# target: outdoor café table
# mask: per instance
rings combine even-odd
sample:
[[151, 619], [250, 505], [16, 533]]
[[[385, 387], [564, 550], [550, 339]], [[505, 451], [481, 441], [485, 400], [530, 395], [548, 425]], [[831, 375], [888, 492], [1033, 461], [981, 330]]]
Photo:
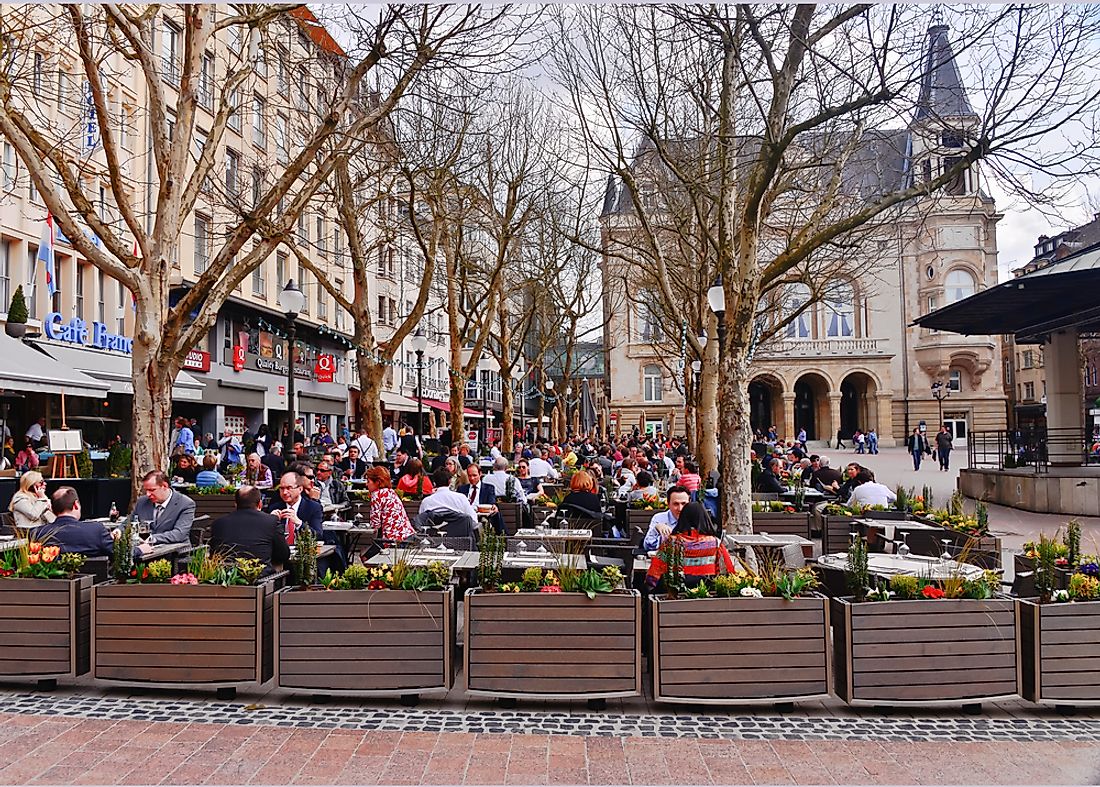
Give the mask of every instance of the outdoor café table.
[[349, 510], [351, 507], [351, 502], [343, 504], [323, 504], [323, 512], [326, 517], [331, 517], [338, 512]]
[[[803, 499], [808, 502], [819, 502], [825, 499], [826, 495], [814, 488], [805, 488], [802, 490]], [[793, 500], [796, 496], [798, 492], [794, 489], [788, 488], [786, 491], [779, 493], [779, 498], [786, 500]]]
[[[522, 569], [537, 567], [553, 570], [559, 568], [559, 559], [554, 553], [547, 551], [541, 551], [536, 549], [514, 553], [505, 553], [502, 568], [507, 569]], [[587, 563], [583, 555], [575, 555], [573, 559], [578, 569], [582, 571], [587, 569]]]
[[[442, 547], [427, 547], [406, 551], [404, 558], [411, 567], [424, 567], [430, 563], [439, 561], [449, 565], [455, 575], [471, 576], [477, 571], [481, 553], [474, 551], [460, 551]], [[366, 561], [365, 565], [375, 567], [386, 565], [392, 565], [396, 562], [397, 556], [393, 548], [383, 550]]]
[[350, 561], [352, 556], [359, 551], [365, 540], [368, 544], [375, 539], [376, 533], [375, 529], [350, 522], [345, 522], [330, 520], [323, 522], [323, 529], [326, 534], [331, 533], [339, 538]]
[[751, 534], [743, 534], [727, 533], [723, 538], [724, 545], [731, 551], [738, 551], [744, 548], [752, 548], [756, 550], [770, 550], [781, 551], [786, 545], [795, 544], [800, 545], [804, 557], [808, 560], [813, 558], [814, 541], [792, 534], [769, 534], [765, 532]]
[[935, 533], [942, 533], [943, 528], [936, 525], [931, 525], [911, 520], [902, 521], [877, 520], [872, 517], [868, 517], [857, 520], [866, 529], [869, 543], [873, 548], [876, 541], [880, 539], [896, 548], [901, 539], [900, 532], [913, 533], [923, 530], [923, 538], [915, 539], [907, 543], [910, 548], [918, 546], [918, 541], [926, 542], [940, 538]]
[[567, 529], [537, 528], [524, 528], [518, 529], [512, 538], [523, 539], [533, 539], [545, 541], [570, 541], [589, 542], [593, 536], [591, 528]]
[[0, 538], [0, 552], [11, 551], [22, 547], [27, 544], [26, 539], [14, 538]]
[[[893, 576], [901, 574], [936, 580], [942, 580], [957, 576], [969, 579], [980, 577], [984, 571], [982, 567], [937, 557], [913, 555], [907, 557], [885, 554], [868, 554], [868, 571], [878, 577], [888, 579]], [[817, 561], [823, 567], [835, 570], [845, 570], [847, 566], [847, 553], [842, 553], [822, 555]]]

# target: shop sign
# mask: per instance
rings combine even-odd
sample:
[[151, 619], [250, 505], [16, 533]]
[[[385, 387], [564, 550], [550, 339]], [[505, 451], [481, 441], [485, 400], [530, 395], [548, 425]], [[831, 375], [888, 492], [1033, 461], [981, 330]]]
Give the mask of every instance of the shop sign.
[[194, 349], [189, 351], [182, 364], [182, 368], [191, 371], [210, 372], [210, 356], [208, 352]]
[[[262, 371], [270, 372], [285, 376], [288, 372], [288, 368], [286, 363], [280, 359], [274, 358], [255, 357], [255, 364], [256, 368]], [[314, 376], [312, 370], [299, 364], [295, 364], [295, 377], [302, 379], [311, 380]]]
[[466, 433], [466, 442], [472, 451], [476, 451], [478, 447], [478, 432], [475, 430], [468, 430]]
[[233, 348], [233, 369], [238, 372], [243, 370], [245, 365], [246, 351], [245, 347], [240, 345], [235, 345]]
[[330, 383], [334, 381], [335, 365], [335, 359], [333, 355], [325, 354], [318, 355], [314, 371], [315, 378], [319, 382], [325, 382]]
[[111, 333], [105, 324], [98, 322], [92, 322], [90, 328], [87, 322], [75, 316], [65, 323], [60, 312], [52, 312], [46, 315], [43, 326], [47, 339], [100, 349], [132, 354], [132, 339], [121, 335]]

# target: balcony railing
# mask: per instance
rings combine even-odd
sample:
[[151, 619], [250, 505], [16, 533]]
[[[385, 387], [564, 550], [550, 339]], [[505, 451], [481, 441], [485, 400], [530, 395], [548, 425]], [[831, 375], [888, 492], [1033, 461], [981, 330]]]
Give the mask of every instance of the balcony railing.
[[877, 356], [887, 356], [886, 340], [871, 338], [834, 338], [832, 339], [806, 340], [775, 340], [762, 345], [757, 352], [757, 358], [818, 357], [844, 357], [872, 355]]
[[1058, 428], [1052, 429], [1009, 430], [970, 432], [967, 443], [969, 468], [1000, 469], [1029, 468], [1038, 473], [1046, 472], [1051, 463], [1063, 466], [1100, 464], [1100, 451], [1093, 451], [1093, 440], [1082, 428]]

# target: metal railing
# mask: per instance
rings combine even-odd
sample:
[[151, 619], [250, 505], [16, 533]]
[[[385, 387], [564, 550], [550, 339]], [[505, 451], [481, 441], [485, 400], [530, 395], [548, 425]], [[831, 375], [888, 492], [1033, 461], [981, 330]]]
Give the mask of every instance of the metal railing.
[[1038, 473], [1045, 473], [1051, 464], [1062, 466], [1100, 464], [1100, 448], [1082, 428], [1059, 428], [1054, 429], [1004, 430], [971, 432], [968, 437], [968, 459], [970, 468], [998, 469], [1029, 468]]

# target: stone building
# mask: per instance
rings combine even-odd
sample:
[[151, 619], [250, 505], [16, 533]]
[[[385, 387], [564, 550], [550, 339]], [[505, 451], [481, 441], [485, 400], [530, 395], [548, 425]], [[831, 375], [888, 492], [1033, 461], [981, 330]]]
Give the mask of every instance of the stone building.
[[[1004, 429], [1006, 422], [1005, 395], [1002, 386], [999, 336], [959, 336], [913, 327], [914, 319], [997, 283], [997, 214], [994, 200], [982, 190], [980, 167], [974, 166], [931, 198], [926, 198], [886, 223], [889, 231], [864, 247], [866, 274], [835, 287], [829, 298], [811, 305], [775, 338], [758, 348], [749, 389], [752, 427], [764, 429], [773, 424], [790, 439], [803, 427], [812, 441], [835, 440], [838, 430], [847, 442], [856, 429], [876, 429], [883, 445], [893, 444], [923, 422], [933, 432], [941, 415], [961, 445], [970, 430]], [[662, 325], [659, 314], [626, 294], [638, 286], [636, 269], [606, 252], [602, 265], [610, 417], [624, 428], [667, 428], [671, 413], [684, 411], [685, 400], [675, 371], [682, 344], [679, 326]], [[906, 129], [870, 131], [844, 175], [860, 196], [893, 191], [938, 174], [955, 161], [964, 143], [956, 130], [979, 122], [963, 87], [945, 25], [928, 28], [926, 62], [917, 112]], [[625, 186], [610, 180], [601, 217], [606, 249], [618, 234], [628, 235], [639, 223]], [[931, 387], [938, 382], [947, 398], [937, 402]]]

